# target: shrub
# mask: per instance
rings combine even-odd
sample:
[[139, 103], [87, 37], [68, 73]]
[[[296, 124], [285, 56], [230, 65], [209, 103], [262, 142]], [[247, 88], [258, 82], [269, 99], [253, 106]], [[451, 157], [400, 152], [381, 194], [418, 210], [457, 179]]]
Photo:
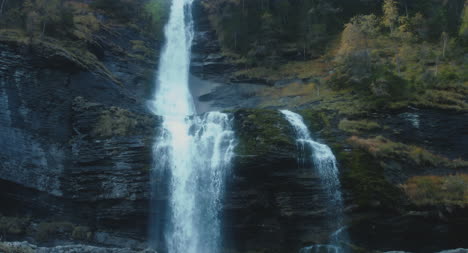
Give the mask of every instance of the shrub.
[[94, 134], [102, 137], [121, 136], [126, 136], [137, 126], [138, 122], [136, 119], [136, 116], [129, 111], [119, 108], [115, 107], [111, 107], [110, 110], [104, 110], [101, 115], [95, 127], [92, 132]]
[[98, 31], [99, 31], [101, 25], [98, 19], [92, 14], [88, 13], [89, 14], [77, 15], [73, 16], [73, 21], [75, 25], [75, 30], [74, 28], [73, 34], [76, 38], [89, 42], [93, 42], [93, 34]]
[[143, 10], [143, 16], [146, 20], [149, 25], [149, 29], [159, 33], [159, 31], [161, 31], [163, 27], [166, 22], [169, 5], [168, 1], [166, 0], [150, 0], [144, 5]]
[[24, 233], [25, 233], [27, 226], [29, 225], [30, 219], [28, 218], [10, 217], [0, 216], [0, 233], [3, 235], [20, 235]]
[[85, 241], [90, 240], [92, 236], [92, 232], [90, 231], [89, 227], [82, 226], [79, 226], [75, 227], [72, 233], [72, 239], [76, 240]]
[[68, 222], [43, 222], [38, 225], [35, 237], [38, 241], [47, 241], [51, 239], [52, 237], [59, 236], [70, 235], [74, 229], [74, 225]]

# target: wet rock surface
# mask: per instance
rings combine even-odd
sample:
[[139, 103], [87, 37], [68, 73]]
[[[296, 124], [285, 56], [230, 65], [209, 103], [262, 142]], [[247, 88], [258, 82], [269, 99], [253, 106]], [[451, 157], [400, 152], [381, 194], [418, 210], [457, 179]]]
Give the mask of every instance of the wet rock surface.
[[[151, 152], [151, 145], [158, 130], [159, 119], [151, 114], [147, 108], [145, 99], [135, 95], [145, 89], [135, 76], [118, 74], [127, 86], [122, 86], [78, 68], [64, 58], [63, 64], [57, 65], [56, 59], [34, 53], [16, 45], [0, 44], [2, 54], [0, 74], [0, 180], [2, 207], [1, 214], [68, 220], [93, 227], [97, 229], [112, 230], [117, 233], [127, 232], [126, 237], [137, 237], [140, 241], [146, 232], [148, 205], [149, 172], [152, 161]], [[102, 60], [114, 63], [114, 72], [119, 73], [118, 69], [126, 68], [126, 73], [131, 72], [133, 64], [118, 62], [116, 57], [110, 55]]]
[[[161, 118], [152, 115], [147, 106], [153, 84], [142, 72], [155, 69], [155, 64], [132, 61], [108, 51], [101, 52], [102, 61], [124, 85], [119, 85], [88, 71], [79, 68], [65, 58], [52, 57], [45, 52], [36, 52], [10, 44], [0, 44], [0, 198], [2, 215], [31, 216], [39, 220], [61, 219], [88, 226], [95, 232], [90, 244], [121, 248], [113, 249], [82, 245], [34, 248], [42, 252], [132, 252], [129, 248], [144, 250], [146, 246], [148, 216], [153, 215], [164, 220], [163, 210], [150, 214], [150, 171], [152, 164], [152, 144], [160, 130]], [[210, 29], [208, 20], [198, 13], [192, 69], [192, 91], [197, 99], [198, 111], [234, 109], [234, 126], [238, 140], [235, 163], [229, 176], [223, 212], [225, 247], [242, 251], [254, 249], [287, 252], [293, 252], [301, 247], [326, 242], [331, 230], [324, 218], [327, 214], [322, 186], [314, 169], [298, 167], [296, 158], [297, 150], [292, 130], [277, 111], [238, 109], [256, 107], [259, 102], [255, 94], [264, 85], [261, 80], [235, 80], [228, 81], [228, 74], [236, 70], [236, 66], [228, 63], [221, 53], [214, 32]], [[465, 209], [451, 211], [428, 208], [432, 213], [420, 216], [386, 209], [377, 203], [373, 208], [360, 208], [354, 203], [356, 199], [346, 191], [347, 212], [352, 240], [361, 247], [384, 250], [394, 250], [394, 245], [403, 245], [401, 250], [416, 252], [428, 252], [456, 247], [468, 247], [463, 231], [466, 221]], [[392, 129], [386, 137], [403, 140], [407, 143], [421, 145], [432, 151], [454, 159], [467, 157], [466, 114], [411, 108], [405, 111], [375, 115], [376, 120]], [[408, 173], [396, 165], [396, 182], [422, 171]], [[334, 141], [345, 143], [345, 137], [334, 128]], [[114, 42], [124, 48], [130, 46], [124, 40]], [[156, 196], [162, 207], [167, 196]], [[425, 248], [428, 238], [435, 243]], [[440, 174], [452, 173], [442, 168]], [[342, 166], [343, 173], [350, 169]]]
[[8, 242], [0, 244], [0, 250], [10, 250], [11, 252], [44, 253], [156, 253], [156, 251], [148, 249], [136, 251], [129, 248], [112, 248], [98, 247], [86, 245], [73, 245], [50, 247], [40, 247], [30, 244], [26, 242]]

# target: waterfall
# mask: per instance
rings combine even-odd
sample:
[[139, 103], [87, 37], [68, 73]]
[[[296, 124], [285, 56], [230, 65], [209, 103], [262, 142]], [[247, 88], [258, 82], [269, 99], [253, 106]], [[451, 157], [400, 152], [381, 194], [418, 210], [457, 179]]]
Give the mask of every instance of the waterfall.
[[[155, 95], [150, 104], [151, 108], [156, 115], [162, 116], [163, 121], [162, 130], [153, 147], [154, 165], [152, 177], [153, 191], [152, 208], [164, 209], [167, 213], [161, 228], [155, 221], [162, 220], [158, 217], [151, 217], [150, 228], [150, 235], [155, 244], [159, 241], [158, 229], [162, 230], [164, 245], [152, 245], [158, 248], [163, 248], [170, 253], [219, 253], [220, 242], [221, 224], [219, 219], [224, 185], [225, 176], [229, 169], [235, 144], [234, 133], [231, 127], [231, 118], [226, 114], [218, 112], [210, 112], [200, 116], [195, 116], [196, 112], [192, 96], [188, 87], [191, 46], [193, 35], [193, 23], [191, 11], [192, 0], [172, 0], [172, 4], [168, 23], [165, 28], [166, 43], [161, 55]], [[156, 191], [160, 186], [161, 181], [167, 182], [168, 203], [166, 207], [157, 206], [155, 198], [161, 193]]]
[[345, 250], [338, 246], [340, 241], [346, 241], [347, 237], [344, 225], [343, 202], [341, 190], [341, 185], [339, 179], [339, 173], [336, 159], [331, 149], [326, 145], [317, 142], [313, 140], [307, 127], [304, 122], [302, 117], [298, 114], [287, 110], [280, 111], [295, 130], [297, 144], [300, 151], [299, 158], [299, 165], [306, 166], [310, 161], [316, 170], [325, 189], [328, 199], [327, 207], [329, 216], [329, 224], [338, 230], [331, 235], [330, 245], [315, 245], [301, 249], [300, 253], [318, 253], [322, 252], [333, 253], [340, 253]]

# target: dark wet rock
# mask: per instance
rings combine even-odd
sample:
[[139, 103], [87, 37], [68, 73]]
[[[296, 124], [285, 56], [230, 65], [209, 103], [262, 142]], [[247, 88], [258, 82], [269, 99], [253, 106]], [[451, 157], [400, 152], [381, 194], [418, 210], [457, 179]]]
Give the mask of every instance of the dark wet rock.
[[256, 78], [250, 77], [246, 75], [236, 75], [238, 76], [231, 77], [229, 81], [235, 83], [251, 83], [262, 84], [271, 86], [273, 84], [269, 82], [269, 80], [264, 79], [260, 78]]
[[468, 157], [468, 151], [465, 147], [468, 142], [468, 113], [464, 112], [430, 109], [420, 109], [411, 107], [404, 110], [395, 112], [391, 114], [382, 114], [376, 117], [381, 121], [383, 125], [388, 126], [391, 130], [391, 136], [404, 142], [424, 147], [431, 151], [453, 159]]
[[227, 241], [227, 245], [242, 251], [254, 248], [259, 248], [289, 252], [294, 252], [308, 243], [326, 242], [328, 235], [334, 231], [326, 222], [327, 212], [325, 204], [326, 195], [317, 172], [309, 168], [301, 168], [297, 162], [297, 151], [293, 130], [289, 124], [278, 111], [262, 110], [238, 110], [234, 112], [235, 121], [234, 126], [239, 142], [236, 151], [236, 157], [232, 175], [228, 181], [224, 211], [225, 233], [231, 241]]
[[7, 252], [13, 252], [36, 253], [156, 253], [156, 251], [148, 249], [146, 250], [133, 250], [129, 248], [109, 248], [86, 245], [81, 244], [51, 247], [39, 247], [35, 245], [25, 242], [5, 242], [0, 244], [0, 250], [4, 249], [9, 251]]
[[132, 237], [144, 241], [148, 214], [149, 174], [152, 161], [151, 148], [160, 120], [148, 111], [144, 97], [139, 95], [147, 92], [139, 73], [132, 70], [139, 63], [129, 62], [110, 53], [102, 59], [104, 63], [115, 67], [109, 67], [125, 85], [119, 85], [94, 73], [78, 68], [65, 58], [57, 64], [57, 60], [15, 44], [0, 44], [1, 52], [0, 79], [0, 182], [2, 207], [0, 211], [5, 215], [19, 215], [51, 220], [68, 220], [102, 230], [111, 230], [113, 234], [127, 234], [121, 238]]
[[384, 251], [400, 251], [417, 253], [432, 252], [438, 252], [447, 249], [460, 247], [465, 248], [467, 244], [466, 237], [463, 232], [466, 226], [466, 222], [463, 222], [463, 209], [453, 212], [450, 222], [439, 220], [436, 212], [422, 214], [410, 213], [401, 216], [383, 215], [374, 216], [368, 212], [368, 216], [357, 219], [349, 229], [353, 243], [363, 248]]
[[207, 80], [228, 83], [229, 76], [238, 69], [238, 66], [229, 61], [226, 57], [222, 55], [220, 45], [216, 33], [211, 26], [207, 15], [200, 2], [195, 2], [194, 5], [195, 31], [192, 48], [191, 71], [192, 74], [198, 77]]

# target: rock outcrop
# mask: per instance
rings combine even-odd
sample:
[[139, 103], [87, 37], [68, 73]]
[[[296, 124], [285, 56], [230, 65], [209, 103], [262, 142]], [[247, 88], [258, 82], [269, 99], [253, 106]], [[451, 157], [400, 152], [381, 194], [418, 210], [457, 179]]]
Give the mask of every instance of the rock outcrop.
[[38, 247], [29, 243], [25, 242], [9, 242], [5, 243], [0, 243], [0, 250], [3, 250], [7, 252], [35, 253], [156, 253], [156, 251], [148, 249], [148, 250], [135, 251], [129, 248], [110, 248], [98, 247], [86, 245], [73, 245], [50, 247]]

